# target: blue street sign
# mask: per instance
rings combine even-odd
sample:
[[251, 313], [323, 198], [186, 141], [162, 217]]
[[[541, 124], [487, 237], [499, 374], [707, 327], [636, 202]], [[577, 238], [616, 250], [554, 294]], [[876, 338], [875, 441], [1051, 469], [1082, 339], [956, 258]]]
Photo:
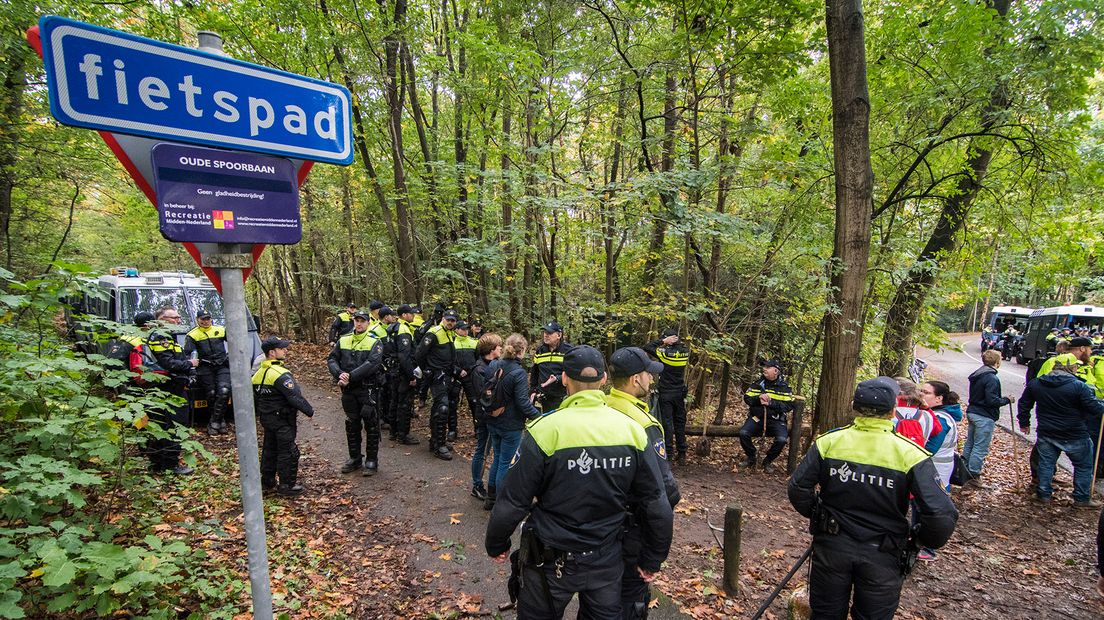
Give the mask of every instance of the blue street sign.
[[295, 244], [302, 238], [295, 165], [290, 160], [260, 155], [166, 143], [153, 146], [152, 158], [162, 236], [172, 241], [203, 243], [240, 243]]
[[348, 165], [353, 159], [349, 90], [334, 84], [225, 57], [54, 16], [45, 16], [39, 20], [52, 114], [62, 123], [81, 127]]

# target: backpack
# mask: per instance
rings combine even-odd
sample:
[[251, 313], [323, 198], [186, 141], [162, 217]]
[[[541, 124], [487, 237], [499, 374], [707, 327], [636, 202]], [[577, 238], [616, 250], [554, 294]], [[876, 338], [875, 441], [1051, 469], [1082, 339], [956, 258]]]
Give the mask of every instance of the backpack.
[[134, 383], [141, 387], [149, 386], [150, 382], [142, 378], [143, 371], [152, 372], [158, 374], [169, 375], [157, 362], [156, 358], [149, 349], [147, 345], [143, 344], [138, 346], [132, 346], [129, 355], [127, 365], [128, 369], [134, 374]]
[[500, 416], [505, 411], [507, 399], [502, 381], [505, 375], [505, 369], [500, 366], [484, 381], [480, 394], [479, 402], [482, 407], [485, 416], [495, 418]]

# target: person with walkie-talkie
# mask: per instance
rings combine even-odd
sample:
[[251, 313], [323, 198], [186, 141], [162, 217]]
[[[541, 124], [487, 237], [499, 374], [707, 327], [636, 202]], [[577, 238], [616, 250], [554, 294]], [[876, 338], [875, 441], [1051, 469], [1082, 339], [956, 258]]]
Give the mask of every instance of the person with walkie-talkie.
[[[893, 415], [899, 388], [896, 382], [887, 376], [860, 382], [855, 391], [852, 406], [856, 413], [853, 424], [819, 435], [791, 477], [787, 492], [794, 509], [809, 519], [813, 536], [809, 588], [811, 606], [814, 618], [846, 618], [849, 611], [856, 618], [891, 620], [898, 606], [903, 579], [913, 567], [920, 547], [939, 548], [949, 540], [957, 522], [958, 512], [941, 482], [929, 452], [893, 431]], [[919, 522], [911, 529], [908, 514], [911, 496]]]

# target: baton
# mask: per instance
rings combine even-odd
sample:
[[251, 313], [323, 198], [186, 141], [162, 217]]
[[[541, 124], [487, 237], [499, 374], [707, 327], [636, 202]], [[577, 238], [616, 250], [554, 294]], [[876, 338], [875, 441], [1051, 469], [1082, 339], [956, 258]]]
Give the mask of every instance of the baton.
[[777, 597], [781, 591], [788, 583], [794, 575], [810, 556], [813, 548], [811, 543], [810, 545], [785, 576], [780, 583], [778, 583], [767, 599], [758, 609], [751, 620], [759, 620]]

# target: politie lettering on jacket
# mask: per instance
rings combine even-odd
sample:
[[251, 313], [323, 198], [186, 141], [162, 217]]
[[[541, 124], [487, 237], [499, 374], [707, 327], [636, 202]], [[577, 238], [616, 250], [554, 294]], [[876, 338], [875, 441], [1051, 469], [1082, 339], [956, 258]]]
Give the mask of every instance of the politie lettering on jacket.
[[590, 456], [585, 448], [581, 452], [578, 458], [568, 460], [567, 467], [569, 471], [578, 470], [578, 472], [584, 475], [589, 474], [592, 469], [615, 469], [629, 467], [633, 466], [632, 456], [608, 457], [601, 457], [595, 458]]
[[889, 489], [894, 489], [894, 480], [880, 475], [857, 472], [851, 469], [849, 463], [844, 462], [840, 467], [829, 467], [829, 476], [838, 477], [841, 483], [864, 483], [873, 486], [883, 487]]

